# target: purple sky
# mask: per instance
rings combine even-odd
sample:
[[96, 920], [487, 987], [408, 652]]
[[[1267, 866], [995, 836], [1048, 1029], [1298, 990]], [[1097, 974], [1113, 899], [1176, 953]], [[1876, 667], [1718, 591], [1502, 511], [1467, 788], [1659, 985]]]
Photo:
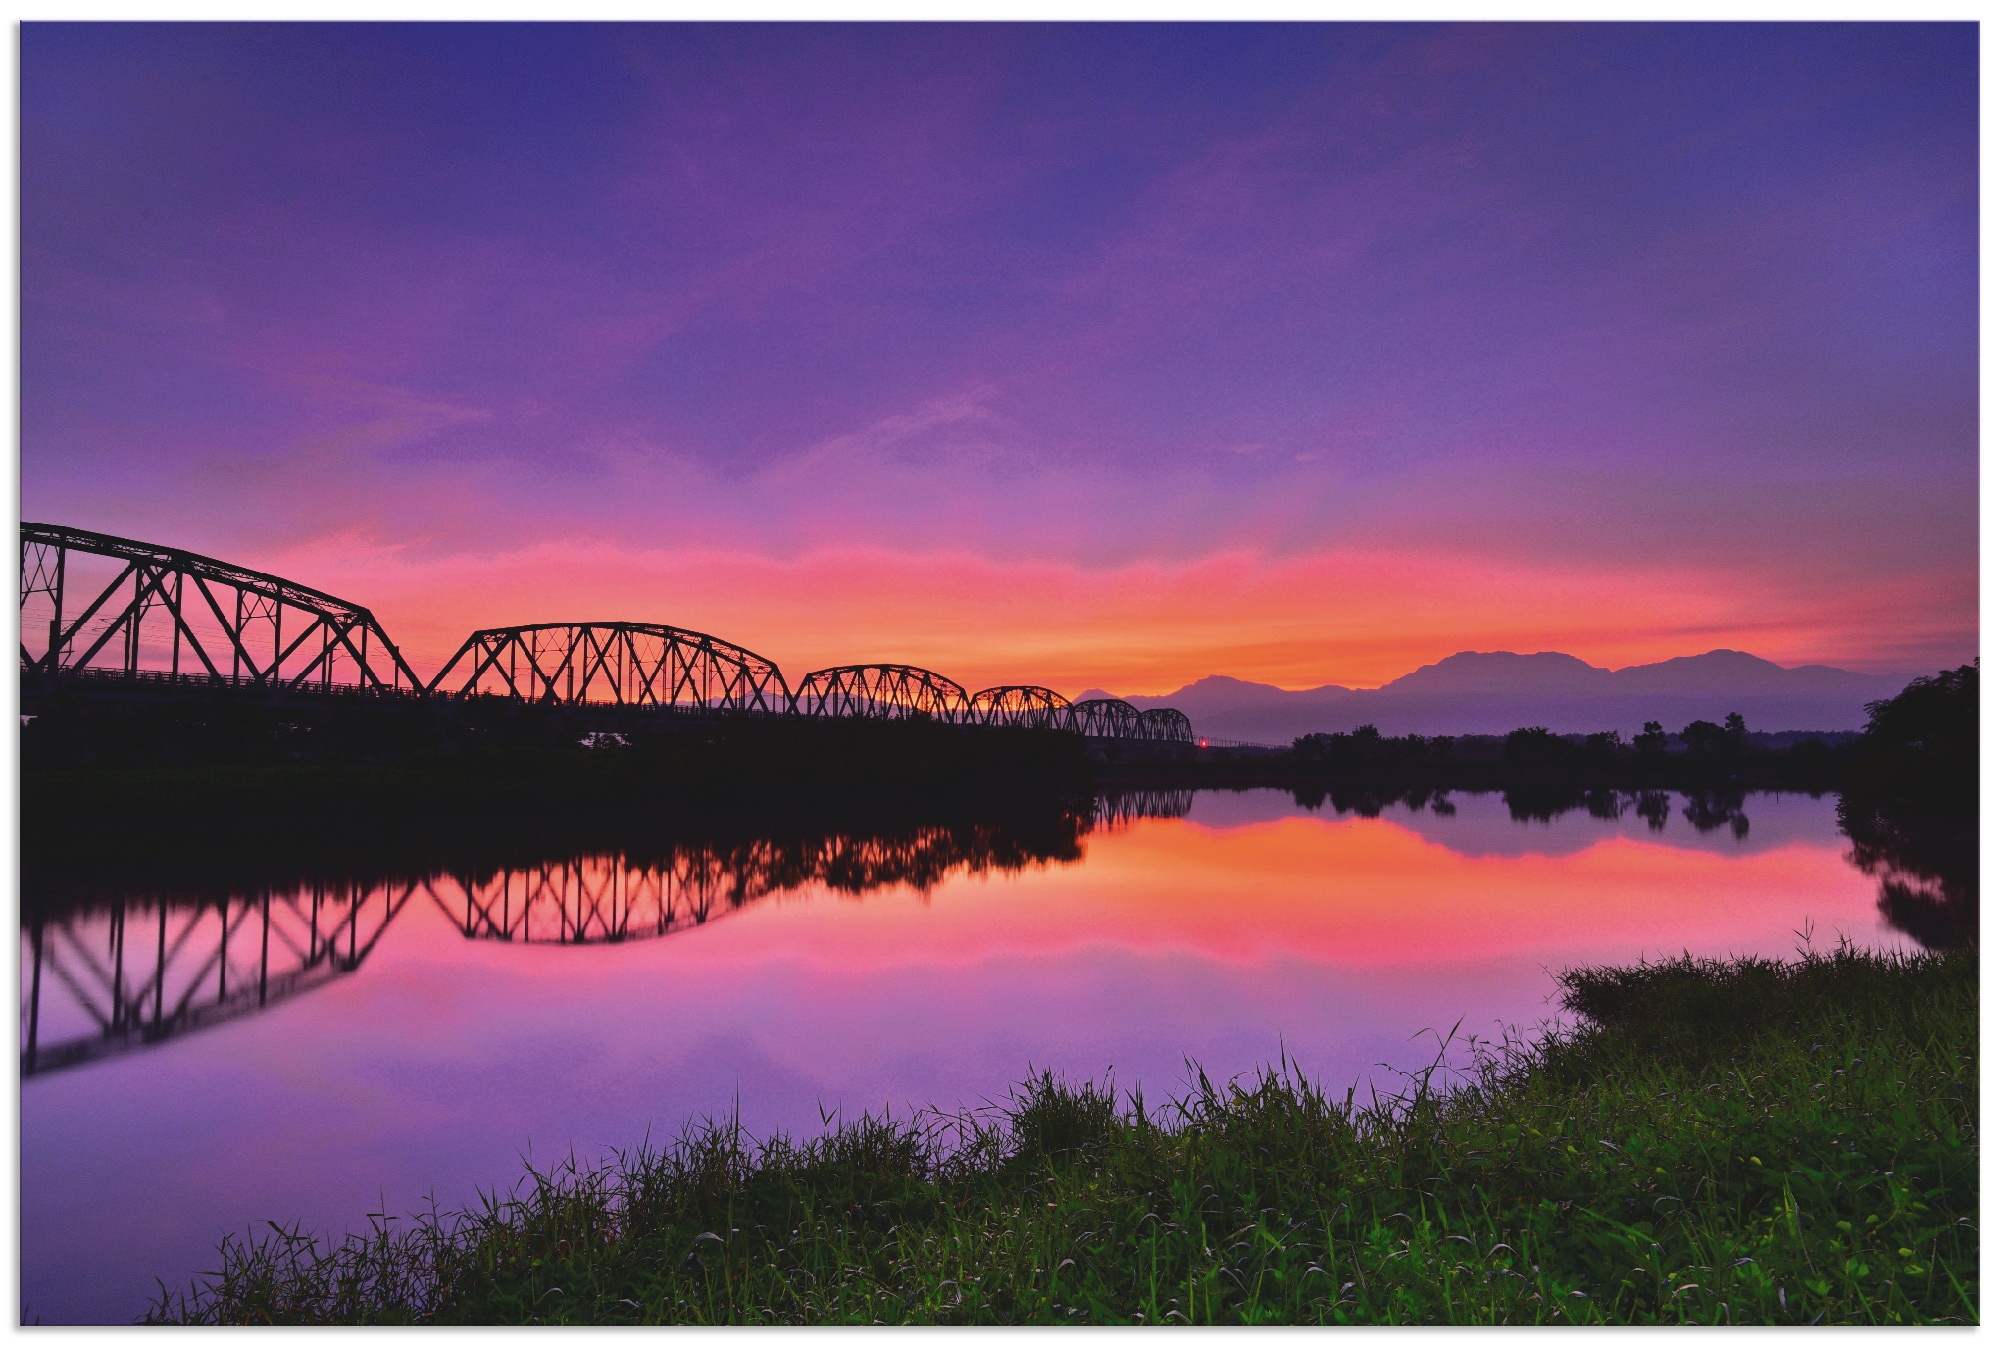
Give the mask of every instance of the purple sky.
[[372, 606], [423, 669], [478, 624], [619, 618], [708, 628], [801, 670], [828, 663], [910, 658], [961, 678], [1161, 692], [1209, 672], [1301, 685], [1379, 682], [1460, 648], [1564, 649], [1612, 666], [1731, 645], [1784, 661], [1918, 671], [1975, 653], [1977, 529], [1977, 28], [1963, 25], [1252, 26], [25, 25], [22, 34], [22, 513], [257, 564]]

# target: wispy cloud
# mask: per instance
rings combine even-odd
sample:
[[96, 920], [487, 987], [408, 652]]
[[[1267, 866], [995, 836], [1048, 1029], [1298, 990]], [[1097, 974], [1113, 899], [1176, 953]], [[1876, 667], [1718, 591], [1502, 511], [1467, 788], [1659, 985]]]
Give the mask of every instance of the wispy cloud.
[[1737, 642], [1773, 657], [1934, 662], [1969, 654], [1977, 621], [1977, 39], [1951, 26], [569, 27], [493, 30], [479, 43], [431, 28], [42, 26], [23, 34], [21, 495], [29, 513], [240, 556], [371, 574], [442, 642], [464, 617], [673, 607], [812, 659], [907, 648], [946, 664], [1141, 688], [1218, 670], [1292, 683], [1384, 677], [1468, 644], [1569, 649], [1604, 662]]

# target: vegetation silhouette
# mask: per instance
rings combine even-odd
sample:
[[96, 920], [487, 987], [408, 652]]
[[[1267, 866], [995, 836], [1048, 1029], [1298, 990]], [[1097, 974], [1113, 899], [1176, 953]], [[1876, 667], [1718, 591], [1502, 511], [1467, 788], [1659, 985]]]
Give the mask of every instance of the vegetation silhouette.
[[1872, 789], [1917, 776], [1964, 781], [1976, 769], [1976, 708], [1967, 690], [1976, 683], [1976, 664], [1917, 680], [1895, 698], [1871, 704], [1868, 731], [1753, 731], [1741, 712], [1731, 711], [1719, 722], [1696, 719], [1672, 734], [1656, 719], [1628, 741], [1617, 730], [1559, 734], [1542, 725], [1524, 726], [1504, 735], [1383, 735], [1375, 725], [1298, 736], [1288, 749], [1186, 762], [1096, 763], [1099, 782], [1242, 788], [1260, 784], [1302, 789], [1337, 778], [1365, 783], [1365, 791], [1391, 800], [1410, 790], [1506, 790], [1531, 817], [1573, 806], [1566, 802], [1579, 790], [1678, 791], [1698, 800], [1691, 820], [1705, 829], [1742, 826], [1726, 800], [1727, 791], [1796, 790], [1812, 793]]
[[1680, 775], [1736, 765], [1749, 758], [1782, 759], [1799, 746], [1809, 743], [1808, 755], [1826, 750], [1825, 738], [1850, 739], [1857, 735], [1784, 735], [1785, 747], [1753, 746], [1743, 715], [1731, 712], [1721, 725], [1697, 719], [1672, 736], [1656, 721], [1647, 721], [1642, 732], [1628, 743], [1616, 729], [1586, 734], [1558, 734], [1544, 726], [1522, 726], [1503, 736], [1484, 735], [1384, 737], [1370, 724], [1348, 733], [1318, 733], [1301, 736], [1280, 760], [1286, 765], [1323, 765], [1337, 767], [1380, 767], [1397, 763], [1500, 763], [1516, 768], [1608, 768], [1645, 764], [1657, 769], [1671, 766]]
[[[1632, 812], [1654, 831], [1665, 830], [1678, 792], [1685, 821], [1704, 834], [1726, 829], [1740, 840], [1751, 832], [1744, 799], [1751, 789], [1804, 782], [1811, 792], [1837, 785], [1839, 828], [1852, 841], [1851, 861], [1880, 880], [1879, 909], [1887, 922], [1932, 950], [1976, 944], [1978, 924], [1977, 663], [1913, 680], [1898, 696], [1870, 703], [1867, 730], [1836, 747], [1804, 735], [1776, 750], [1753, 745], [1742, 715], [1732, 713], [1720, 724], [1696, 720], [1671, 737], [1654, 721], [1627, 746], [1616, 733], [1558, 736], [1542, 726], [1519, 728], [1499, 742], [1500, 771], [1437, 770], [1406, 784], [1412, 764], [1492, 764], [1492, 740], [1385, 738], [1368, 725], [1348, 734], [1305, 735], [1294, 748], [1294, 762], [1355, 769], [1351, 777], [1289, 784], [1299, 806], [1373, 818], [1392, 805], [1449, 813], [1453, 790], [1500, 789], [1513, 820], [1547, 822], [1578, 809], [1607, 820]], [[1651, 778], [1672, 783], [1674, 790], [1629, 782]]]
[[1844, 793], [1838, 806], [1841, 829], [1853, 842], [1852, 861], [1880, 880], [1878, 907], [1888, 921], [1931, 950], [1976, 945], [1979, 921], [1978, 748], [1978, 668], [1976, 663], [1915, 680], [1896, 697], [1869, 703], [1869, 721], [1858, 749], [1869, 767], [1857, 786]]

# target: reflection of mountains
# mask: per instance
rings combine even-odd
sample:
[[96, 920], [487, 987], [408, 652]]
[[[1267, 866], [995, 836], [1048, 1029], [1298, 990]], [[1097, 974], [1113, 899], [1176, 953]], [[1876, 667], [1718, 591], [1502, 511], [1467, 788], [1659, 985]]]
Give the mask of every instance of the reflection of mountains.
[[926, 891], [956, 874], [1004, 873], [1080, 860], [1085, 834], [1141, 816], [1185, 816], [1190, 792], [1141, 793], [1101, 801], [1088, 813], [1054, 812], [1013, 819], [920, 826], [878, 833], [671, 841], [587, 853], [519, 854], [487, 866], [452, 866], [418, 873], [369, 871], [276, 884], [233, 884], [226, 856], [213, 876], [182, 872], [163, 890], [33, 894], [23, 902], [22, 1077], [82, 1065], [243, 1017], [358, 970], [412, 896], [427, 895], [468, 938], [563, 944], [615, 943], [663, 936], [707, 923], [776, 893], [821, 887], [853, 896], [896, 885]]

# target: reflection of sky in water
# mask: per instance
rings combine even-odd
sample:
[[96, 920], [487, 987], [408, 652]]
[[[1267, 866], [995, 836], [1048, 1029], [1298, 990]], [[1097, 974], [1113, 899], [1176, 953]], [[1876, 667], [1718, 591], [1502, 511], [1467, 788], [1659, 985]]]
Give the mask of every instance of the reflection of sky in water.
[[1455, 817], [1391, 807], [1375, 820], [1301, 811], [1283, 791], [1200, 795], [1187, 821], [1145, 820], [1086, 838], [1084, 862], [849, 896], [781, 893], [704, 928], [614, 947], [531, 947], [465, 939], [436, 903], [412, 901], [359, 972], [252, 1017], [108, 1062], [29, 1080], [22, 1092], [23, 1271], [28, 1310], [55, 1319], [123, 1316], [137, 1309], [156, 1274], [177, 1280], [209, 1264], [217, 1237], [275, 1217], [323, 1229], [353, 1226], [367, 1209], [409, 1210], [431, 1192], [449, 1206], [516, 1176], [521, 1155], [543, 1160], [671, 1134], [690, 1113], [738, 1111], [753, 1130], [817, 1130], [820, 1105], [847, 1110], [993, 1099], [1035, 1066], [1143, 1083], [1154, 1098], [1179, 1086], [1189, 1057], [1223, 1077], [1288, 1053], [1336, 1088], [1419, 1065], [1436, 1051], [1424, 1031], [1535, 1023], [1548, 1014], [1549, 969], [1672, 953], [1789, 952], [1808, 919], [1828, 944], [1839, 930], [1867, 944], [1904, 944], [1876, 915], [1874, 883], [1847, 864], [1829, 798], [1751, 796], [1749, 835], [1697, 832], [1675, 807], [1664, 830], [1572, 812], [1550, 822], [1512, 822], [1499, 795], [1454, 795]]

